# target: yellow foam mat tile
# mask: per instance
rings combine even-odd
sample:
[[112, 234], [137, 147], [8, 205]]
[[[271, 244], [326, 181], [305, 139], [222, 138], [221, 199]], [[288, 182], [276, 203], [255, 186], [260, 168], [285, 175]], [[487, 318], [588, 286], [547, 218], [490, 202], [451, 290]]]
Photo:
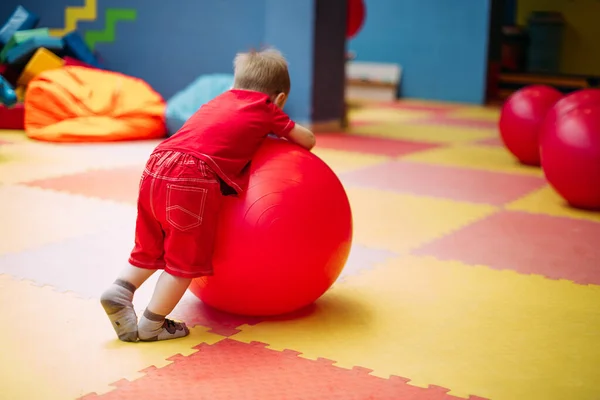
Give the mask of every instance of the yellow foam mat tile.
[[397, 104], [401, 105], [412, 106], [421, 106], [433, 108], [437, 108], [443, 110], [451, 108], [452, 109], [458, 107], [469, 107], [471, 106], [466, 106], [452, 102], [432, 101], [428, 100], [410, 99], [402, 99], [397, 101]]
[[517, 211], [523, 211], [536, 214], [543, 214], [553, 216], [566, 217], [582, 219], [593, 221], [600, 222], [600, 212], [595, 212], [582, 210], [570, 207], [561, 196], [548, 185], [504, 206], [507, 209]]
[[489, 205], [458, 202], [453, 200], [410, 195], [364, 188], [346, 188], [353, 212], [354, 232], [354, 239], [357, 243], [376, 248], [394, 251], [402, 253], [449, 233], [498, 211], [495, 207]]
[[341, 173], [359, 169], [366, 167], [383, 163], [390, 160], [391, 158], [384, 156], [364, 154], [353, 152], [348, 152], [339, 150], [320, 148], [316, 147], [311, 151], [324, 161], [336, 173]]
[[432, 143], [439, 143], [448, 144], [470, 142], [484, 139], [496, 136], [495, 130], [475, 128], [458, 127], [447, 125], [424, 125], [405, 123], [382, 123], [378, 124], [350, 127], [348, 131], [349, 133], [400, 140], [408, 140]]
[[448, 166], [462, 167], [475, 169], [535, 176], [543, 176], [543, 172], [540, 168], [525, 166], [521, 164], [506, 150], [500, 147], [461, 144], [459, 145], [436, 148], [402, 156], [402, 160], [417, 162]]
[[500, 117], [500, 108], [494, 107], [465, 107], [454, 111], [450, 111], [447, 115], [451, 117], [459, 118], [463, 119], [480, 120], [494, 122], [498, 121]]
[[6, 324], [0, 332], [0, 341], [3, 345], [0, 354], [0, 369], [2, 376], [2, 398], [14, 400], [53, 399], [74, 399], [91, 392], [103, 393], [114, 389], [110, 384], [124, 378], [132, 380], [144, 376], [138, 371], [151, 366], [161, 367], [171, 363], [166, 359], [177, 354], [188, 355], [196, 351], [192, 347], [203, 342], [211, 344], [223, 339], [218, 335], [206, 332], [206, 328], [198, 327], [192, 328], [189, 336], [179, 340], [149, 343], [124, 343], [117, 340], [110, 324], [97, 300], [84, 300], [69, 294], [60, 294], [47, 287], [36, 287], [27, 282], [13, 280], [5, 276], [0, 276], [0, 309]]
[[62, 145], [26, 141], [19, 143], [12, 144], [0, 148], [0, 183], [17, 183], [66, 175], [93, 169], [111, 168], [128, 165], [143, 165], [156, 145], [156, 141], [125, 143], [91, 144], [72, 144]]
[[81, 165], [71, 160], [58, 152], [55, 153], [51, 147], [40, 146], [30, 143], [24, 142], [3, 146], [0, 150], [0, 183], [9, 184], [53, 177], [78, 172], [86, 168]]
[[26, 136], [26, 135], [24, 131], [20, 130], [4, 130], [0, 129], [0, 140], [10, 142], [8, 143], [26, 142], [31, 140]]
[[411, 380], [410, 384], [418, 386], [437, 385], [451, 389], [450, 394], [466, 397], [470, 394], [497, 400], [562, 400], [566, 399], [595, 400], [600, 399], [600, 312], [600, 286], [580, 286], [568, 281], [549, 280], [539, 276], [520, 275], [512, 271], [501, 271], [426, 258], [409, 257], [396, 259], [335, 286], [316, 304], [314, 312], [304, 317], [292, 320], [263, 322], [253, 326], [244, 325], [234, 339], [244, 342], [260, 341], [277, 350], [293, 349], [309, 359], [324, 358], [336, 361], [339, 366], [349, 368], [356, 366], [372, 369], [375, 376], [397, 375]]
[[114, 167], [132, 165], [145, 164], [152, 152], [162, 140], [149, 140], [145, 141], [116, 142], [106, 143], [70, 144], [61, 145], [62, 149], [68, 157], [76, 162], [84, 163], [90, 167], [99, 168]]
[[123, 224], [131, 223], [135, 220], [136, 208], [129, 205], [116, 203], [30, 187], [6, 185], [0, 186], [0, 237], [0, 254], [22, 251], [46, 244], [56, 242], [84, 234], [120, 228]]
[[402, 122], [414, 120], [426, 117], [432, 114], [429, 112], [398, 109], [388, 108], [390, 109], [382, 108], [365, 108], [363, 109], [353, 110], [348, 113], [350, 120], [357, 120], [371, 122]]

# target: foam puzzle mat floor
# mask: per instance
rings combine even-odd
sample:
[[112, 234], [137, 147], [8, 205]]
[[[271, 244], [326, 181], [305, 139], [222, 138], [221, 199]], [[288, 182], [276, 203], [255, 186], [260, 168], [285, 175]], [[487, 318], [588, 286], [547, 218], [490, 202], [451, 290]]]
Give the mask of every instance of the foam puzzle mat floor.
[[[117, 340], [100, 306], [98, 296], [125, 263], [133, 243], [136, 193], [140, 171], [157, 141], [107, 144], [52, 144], [29, 141], [21, 131], [0, 131], [0, 308], [5, 324], [0, 333], [0, 400], [133, 399], [357, 399], [396, 399], [599, 400], [600, 390], [600, 214], [568, 208], [546, 182], [540, 169], [521, 166], [503, 149], [496, 127], [498, 109], [411, 101], [353, 106], [348, 133], [319, 134], [315, 153], [331, 166], [345, 186], [352, 205], [355, 228], [353, 245], [347, 265], [335, 285], [313, 305], [292, 315], [270, 318], [233, 316], [208, 308], [188, 292], [172, 314], [192, 327], [190, 337], [159, 343], [123, 343]], [[135, 305], [141, 311], [151, 295], [154, 279], [136, 292]]]

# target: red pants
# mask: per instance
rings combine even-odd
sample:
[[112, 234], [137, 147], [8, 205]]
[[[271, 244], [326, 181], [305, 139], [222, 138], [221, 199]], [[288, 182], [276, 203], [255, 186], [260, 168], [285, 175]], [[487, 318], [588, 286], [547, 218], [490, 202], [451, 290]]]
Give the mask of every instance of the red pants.
[[149, 269], [162, 269], [175, 276], [187, 278], [213, 274], [212, 260], [221, 196], [218, 176], [202, 161], [192, 156], [177, 152], [166, 151], [151, 155], [140, 181], [135, 239], [135, 245], [129, 260], [133, 266]]

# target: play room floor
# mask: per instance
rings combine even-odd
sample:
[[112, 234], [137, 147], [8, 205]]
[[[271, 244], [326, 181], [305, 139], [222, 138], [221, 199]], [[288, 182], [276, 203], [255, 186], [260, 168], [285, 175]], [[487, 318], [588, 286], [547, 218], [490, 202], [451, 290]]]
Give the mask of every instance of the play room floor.
[[[99, 294], [126, 262], [133, 240], [136, 192], [140, 171], [156, 142], [88, 145], [53, 145], [28, 141], [21, 132], [0, 131], [0, 315], [4, 322], [0, 334], [0, 400], [100, 399], [223, 399], [256, 400], [311, 399], [376, 400], [482, 398], [505, 400], [600, 400], [600, 215], [568, 209], [546, 183], [540, 170], [517, 165], [500, 144], [496, 130], [497, 110], [413, 102], [353, 108], [351, 134], [320, 135], [316, 152], [336, 171], [346, 187], [353, 208], [355, 227], [354, 246], [341, 279], [311, 308], [293, 317], [268, 320], [230, 316], [206, 308], [189, 293], [173, 314], [193, 327], [188, 338], [160, 343], [134, 344], [118, 342], [98, 302]], [[144, 308], [152, 286], [140, 288], [135, 307]]]

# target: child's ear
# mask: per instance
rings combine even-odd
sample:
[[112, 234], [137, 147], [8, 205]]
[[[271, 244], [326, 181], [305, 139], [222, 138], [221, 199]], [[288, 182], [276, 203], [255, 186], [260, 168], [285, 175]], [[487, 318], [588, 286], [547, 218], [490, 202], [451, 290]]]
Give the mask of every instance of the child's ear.
[[284, 106], [287, 100], [287, 96], [285, 93], [281, 92], [276, 97], [274, 102], [279, 108], [283, 109]]

